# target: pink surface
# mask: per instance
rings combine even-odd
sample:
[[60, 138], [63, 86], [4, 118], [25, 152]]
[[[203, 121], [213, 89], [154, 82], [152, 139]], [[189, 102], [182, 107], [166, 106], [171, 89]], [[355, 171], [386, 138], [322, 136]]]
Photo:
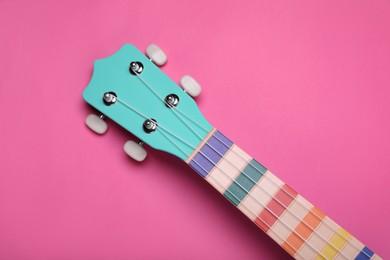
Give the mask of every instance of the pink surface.
[[185, 72], [193, 75], [204, 87], [198, 103], [205, 116], [220, 130], [382, 257], [389, 258], [390, 136], [390, 1], [213, 1], [143, 1], [0, 1], [0, 108], [2, 112], [0, 144], [0, 259], [276, 259], [289, 257], [278, 246], [183, 163], [171, 156], [149, 149], [149, 158], [142, 164], [135, 163], [122, 152], [122, 145], [132, 136], [113, 124], [103, 138], [92, 133], [84, 126], [84, 118], [93, 110], [81, 99], [81, 93], [89, 81], [94, 60], [111, 55], [125, 43], [133, 43], [142, 50], [150, 43], [158, 43], [168, 55], [170, 62], [162, 69], [176, 82]]

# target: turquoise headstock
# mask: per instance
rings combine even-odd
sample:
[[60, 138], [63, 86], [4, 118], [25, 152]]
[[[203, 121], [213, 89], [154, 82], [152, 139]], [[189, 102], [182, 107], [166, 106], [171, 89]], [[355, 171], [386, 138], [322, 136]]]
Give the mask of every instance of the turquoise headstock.
[[[95, 61], [92, 79], [82, 94], [85, 101], [94, 107], [106, 116], [117, 123], [153, 148], [172, 154], [184, 160], [194, 151], [196, 147], [213, 128], [202, 115], [193, 99], [166, 75], [150, 60], [133, 45], [127, 44], [112, 56]], [[154, 122], [158, 123], [157, 128], [153, 131]], [[178, 100], [177, 106], [169, 105]], [[171, 99], [167, 99], [169, 95], [171, 95]]]

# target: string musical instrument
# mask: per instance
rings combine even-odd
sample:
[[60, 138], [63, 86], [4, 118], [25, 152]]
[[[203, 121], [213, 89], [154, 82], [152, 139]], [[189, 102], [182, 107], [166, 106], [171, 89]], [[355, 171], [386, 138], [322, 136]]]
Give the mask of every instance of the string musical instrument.
[[140, 161], [145, 160], [146, 152], [141, 144], [145, 143], [154, 148], [169, 153], [184, 161], [196, 172], [225, 197], [254, 223], [292, 256], [297, 259], [382, 259], [371, 250], [300, 195], [261, 164], [241, 149], [236, 144], [210, 124], [200, 112], [193, 98], [200, 93], [200, 86], [193, 78], [186, 76], [180, 81], [183, 89], [178, 86], [156, 66], [166, 63], [166, 55], [155, 45], [148, 46], [147, 51], [148, 58], [132, 45], [126, 44], [115, 54], [107, 58], [95, 61], [92, 79], [83, 93], [83, 99], [103, 114], [99, 116], [91, 115], [87, 117], [86, 124], [97, 133], [102, 134], [107, 130], [107, 125], [103, 119], [107, 116], [140, 139], [138, 143], [130, 141], [125, 144], [124, 149], [134, 159]]

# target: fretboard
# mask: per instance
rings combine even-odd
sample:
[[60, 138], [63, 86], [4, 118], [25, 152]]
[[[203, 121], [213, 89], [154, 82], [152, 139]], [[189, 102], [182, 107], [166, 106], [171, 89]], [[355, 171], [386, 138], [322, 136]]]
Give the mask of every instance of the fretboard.
[[261, 229], [292, 256], [298, 259], [382, 259], [370, 249], [337, 224], [320, 210], [310, 203], [289, 186], [282, 181], [217, 130], [213, 129], [185, 161], [204, 179], [222, 194]]

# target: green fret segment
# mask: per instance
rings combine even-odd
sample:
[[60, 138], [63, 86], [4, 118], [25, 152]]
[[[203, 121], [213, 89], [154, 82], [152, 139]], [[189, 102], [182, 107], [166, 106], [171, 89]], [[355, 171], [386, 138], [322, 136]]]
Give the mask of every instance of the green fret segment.
[[230, 200], [234, 205], [238, 206], [240, 203], [251, 190], [258, 180], [263, 176], [267, 169], [255, 160], [253, 158], [244, 169], [241, 173], [230, 186], [226, 192], [225, 190], [224, 196]]

